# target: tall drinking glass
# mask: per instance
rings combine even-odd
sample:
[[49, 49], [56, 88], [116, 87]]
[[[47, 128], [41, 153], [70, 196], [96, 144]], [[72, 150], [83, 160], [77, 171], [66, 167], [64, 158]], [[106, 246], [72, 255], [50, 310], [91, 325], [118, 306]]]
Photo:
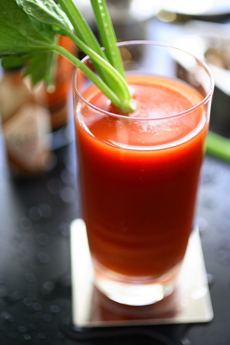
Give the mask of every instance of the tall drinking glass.
[[[134, 105], [135, 111], [127, 115], [121, 114], [83, 74], [80, 70], [76, 70], [74, 77], [74, 108], [82, 209], [82, 216], [86, 224], [89, 246], [95, 274], [95, 285], [108, 297], [118, 302], [131, 305], [143, 305], [153, 303], [162, 299], [174, 290], [178, 273], [185, 254], [192, 229], [201, 167], [205, 151], [205, 141], [208, 131], [211, 101], [214, 86], [212, 77], [206, 65], [190, 54], [167, 45], [146, 41], [123, 42], [119, 45]], [[87, 56], [83, 61], [93, 68]]]

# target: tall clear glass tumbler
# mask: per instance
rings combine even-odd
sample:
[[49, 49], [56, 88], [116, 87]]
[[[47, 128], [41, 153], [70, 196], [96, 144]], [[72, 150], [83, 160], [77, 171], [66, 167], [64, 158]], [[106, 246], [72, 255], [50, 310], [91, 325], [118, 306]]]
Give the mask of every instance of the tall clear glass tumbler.
[[[85, 76], [81, 71], [76, 70], [74, 77], [74, 109], [79, 176], [81, 195], [82, 216], [86, 224], [88, 240], [95, 274], [95, 284], [98, 289], [110, 298], [120, 303], [131, 305], [144, 305], [154, 303], [171, 294], [176, 285], [178, 273], [185, 254], [189, 238], [192, 231], [201, 166], [205, 151], [205, 143], [209, 124], [211, 100], [214, 87], [213, 79], [207, 66], [197, 58], [179, 49], [159, 43], [146, 41], [132, 41], [119, 44], [126, 74], [135, 107], [135, 111], [127, 115], [121, 114], [110, 102]], [[83, 61], [93, 68], [87, 56]]]

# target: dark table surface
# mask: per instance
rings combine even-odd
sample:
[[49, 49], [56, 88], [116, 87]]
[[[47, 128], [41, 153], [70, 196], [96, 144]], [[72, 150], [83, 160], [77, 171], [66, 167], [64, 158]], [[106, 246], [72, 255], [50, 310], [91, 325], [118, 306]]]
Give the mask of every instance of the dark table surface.
[[[230, 164], [206, 155], [202, 171], [196, 220], [199, 224], [204, 255], [210, 286], [210, 290], [214, 313], [214, 320], [206, 324], [155, 326], [137, 327], [134, 333], [133, 328], [128, 328], [123, 335], [118, 332], [105, 333], [106, 337], [100, 339], [100, 334], [86, 333], [82, 337], [73, 333], [70, 328], [71, 314], [70, 251], [70, 227], [71, 221], [80, 216], [79, 195], [76, 173], [76, 162], [75, 145], [73, 140], [67, 145], [55, 151], [56, 164], [53, 169], [38, 177], [29, 179], [16, 179], [11, 176], [7, 166], [4, 154], [4, 144], [1, 136], [0, 165], [0, 196], [1, 200], [0, 213], [1, 224], [0, 229], [0, 345], [35, 344], [118, 344], [161, 344], [230, 345], [230, 330], [229, 326], [230, 310]], [[153, 22], [151, 28], [159, 28]], [[91, 334], [95, 336], [91, 339], [86, 337]], [[73, 134], [70, 128], [71, 138]]]

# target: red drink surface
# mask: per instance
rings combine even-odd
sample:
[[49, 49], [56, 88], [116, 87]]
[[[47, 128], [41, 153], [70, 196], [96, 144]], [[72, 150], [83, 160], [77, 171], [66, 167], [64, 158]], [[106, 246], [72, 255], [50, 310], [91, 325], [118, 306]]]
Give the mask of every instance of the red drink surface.
[[[133, 76], [128, 79], [133, 95], [136, 111], [123, 119], [111, 116], [106, 116], [83, 105], [76, 126], [83, 209], [83, 217], [86, 223], [90, 250], [95, 264], [111, 273], [117, 273], [119, 278], [145, 280], [158, 278], [180, 263], [184, 256], [192, 228], [200, 170], [204, 153], [204, 144], [207, 131], [207, 123], [205, 105], [182, 116], [168, 117], [188, 109], [201, 102], [202, 98], [200, 94], [187, 85], [175, 80], [146, 76]], [[109, 103], [105, 96], [93, 86], [84, 93], [84, 97], [92, 104], [104, 110], [111, 111], [115, 110]], [[129, 116], [143, 118], [142, 120], [129, 120]]]

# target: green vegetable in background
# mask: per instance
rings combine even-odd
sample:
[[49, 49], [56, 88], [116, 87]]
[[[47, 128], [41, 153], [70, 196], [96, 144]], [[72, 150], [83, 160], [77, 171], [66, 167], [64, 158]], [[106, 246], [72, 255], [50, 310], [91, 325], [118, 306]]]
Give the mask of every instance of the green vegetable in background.
[[209, 131], [207, 141], [206, 148], [206, 152], [211, 155], [218, 157], [220, 159], [230, 162], [230, 139], [228, 139], [222, 136], [211, 131]]

